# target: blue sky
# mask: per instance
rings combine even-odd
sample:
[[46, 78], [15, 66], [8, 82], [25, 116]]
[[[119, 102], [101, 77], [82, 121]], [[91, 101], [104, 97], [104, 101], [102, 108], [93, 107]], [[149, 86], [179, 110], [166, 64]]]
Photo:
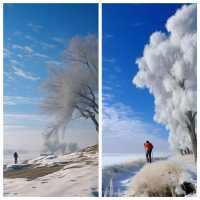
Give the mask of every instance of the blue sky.
[[[165, 25], [168, 18], [175, 13], [176, 10], [182, 6], [181, 4], [104, 4], [103, 7], [103, 102], [105, 113], [104, 121], [106, 125], [103, 129], [103, 138], [104, 152], [115, 152], [126, 151], [128, 152], [137, 151], [136, 147], [134, 151], [132, 146], [138, 147], [138, 145], [143, 146], [142, 141], [149, 139], [156, 143], [158, 148], [163, 151], [168, 148], [167, 140], [168, 134], [164, 127], [164, 126], [159, 125], [153, 121], [154, 109], [154, 101], [153, 96], [150, 95], [147, 89], [138, 89], [132, 84], [132, 80], [138, 69], [135, 63], [136, 59], [142, 56], [143, 50], [146, 43], [148, 43], [150, 35], [156, 31], [166, 32]], [[109, 125], [106, 121], [114, 121]], [[120, 125], [123, 120], [122, 129], [120, 129]], [[134, 142], [138, 139], [140, 143]], [[118, 130], [122, 130], [119, 135]], [[111, 127], [113, 123], [114, 128], [109, 128]], [[123, 130], [125, 126], [127, 130]], [[117, 149], [112, 147], [117, 146]]]
[[[67, 46], [70, 39], [76, 36], [85, 36], [89, 34], [93, 34], [97, 36], [98, 32], [98, 4], [12, 4], [4, 4], [4, 117], [5, 133], [18, 132], [20, 133], [24, 131], [27, 135], [29, 132], [28, 128], [35, 129], [41, 133], [43, 128], [46, 126], [46, 118], [41, 116], [42, 114], [38, 104], [43, 96], [43, 93], [40, 88], [42, 82], [47, 76], [47, 65], [54, 65], [58, 67], [61, 63], [61, 55], [63, 51]], [[90, 135], [93, 133], [88, 133], [89, 142], [94, 142], [96, 136]], [[85, 127], [91, 129], [91, 127], [84, 125], [84, 122], [80, 122], [79, 126], [73, 125], [76, 128]], [[79, 135], [78, 133], [71, 136], [74, 141]], [[87, 132], [94, 132], [93, 130]], [[22, 130], [22, 128], [27, 128]]]

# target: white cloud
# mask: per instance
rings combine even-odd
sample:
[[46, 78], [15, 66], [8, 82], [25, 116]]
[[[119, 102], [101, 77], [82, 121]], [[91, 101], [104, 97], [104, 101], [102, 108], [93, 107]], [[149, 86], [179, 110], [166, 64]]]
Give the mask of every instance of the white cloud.
[[63, 44], [64, 42], [64, 38], [57, 37], [53, 37], [52, 40], [58, 43]]
[[18, 44], [13, 44], [12, 47], [13, 49], [17, 49], [22, 50], [24, 49], [24, 47]]
[[19, 65], [22, 64], [18, 61], [14, 59], [11, 59], [10, 62], [12, 65]]
[[40, 42], [40, 44], [42, 47], [43, 48], [47, 49], [51, 49], [55, 47], [56, 45], [45, 42]]
[[12, 34], [14, 34], [14, 36], [18, 36], [22, 35], [22, 32], [20, 31], [16, 31]]
[[49, 60], [45, 62], [47, 65], [61, 65], [61, 62], [54, 60]]
[[104, 58], [103, 61], [107, 63], [115, 63], [116, 61], [116, 59], [114, 58]]
[[33, 49], [28, 46], [26, 46], [25, 45], [24, 50], [27, 54], [31, 54], [35, 51]]
[[12, 47], [12, 49], [15, 49], [23, 51], [25, 54], [32, 54], [34, 51], [31, 47], [27, 46], [22, 46], [18, 44], [13, 44]]
[[155, 124], [146, 122], [140, 118], [137, 114], [132, 111], [132, 108], [121, 103], [113, 104], [108, 104], [104, 103], [103, 108], [103, 119], [102, 123], [103, 137], [103, 149], [104, 153], [134, 153], [143, 152], [143, 145], [144, 141], [149, 140], [153, 142], [156, 147], [156, 151], [168, 151], [168, 144], [167, 139], [160, 139], [161, 129]]
[[34, 81], [35, 80], [39, 80], [40, 78], [36, 76], [33, 76], [30, 72], [26, 72], [21, 69], [22, 68], [14, 67], [15, 66], [11, 67], [14, 69], [14, 73], [18, 76], [23, 78], [26, 79]]
[[34, 56], [46, 59], [49, 58], [47, 55], [39, 53], [35, 53]]
[[4, 58], [10, 58], [12, 54], [12, 51], [8, 50], [10, 49], [4, 48], [3, 51]]
[[31, 31], [38, 32], [42, 29], [43, 29], [43, 26], [42, 25], [38, 25], [31, 23], [28, 24], [28, 26], [33, 30]]
[[[17, 49], [22, 51], [26, 54], [30, 55], [31, 54], [36, 57], [42, 58], [46, 59], [49, 58], [47, 55], [40, 53], [35, 52], [31, 47], [27, 46], [22, 46], [18, 44], [13, 44], [12, 47], [12, 49]], [[23, 55], [22, 54], [18, 54], [16, 55], [20, 58], [22, 58]], [[14, 63], [11, 64], [20, 64], [16, 62]], [[34, 40], [33, 38], [30, 39]], [[43, 43], [42, 46], [44, 45]], [[13, 62], [15, 61], [14, 59]], [[34, 42], [36, 42], [35, 40]], [[51, 46], [50, 44], [49, 46]]]
[[41, 116], [39, 115], [34, 114], [36, 115], [33, 114], [33, 115], [28, 114], [6, 114], [4, 115], [5, 119], [9, 120], [10, 118], [11, 121], [24, 120], [37, 120], [41, 119]]
[[31, 97], [19, 96], [4, 96], [4, 105], [12, 105], [27, 104], [38, 104], [40, 100], [41, 99]]
[[24, 37], [28, 40], [36, 42], [34, 41], [36, 41], [32, 36], [28, 35], [27, 35]]
[[[7, 79], [6, 80], [13, 80], [14, 79], [12, 75], [11, 72], [6, 72], [4, 71], [3, 73], [4, 73], [5, 76], [6, 76]], [[5, 79], [4, 80], [5, 80]]]
[[[103, 90], [108, 91], [112, 91], [112, 87], [105, 84], [103, 84]], [[104, 94], [103, 93], [103, 95], [104, 95]]]
[[40, 114], [28, 114], [10, 113], [5, 113], [4, 116], [4, 126], [23, 126], [30, 127], [30, 128], [35, 126], [33, 125], [41, 126], [39, 127], [44, 127], [46, 123], [49, 119], [47, 116]]
[[113, 89], [111, 87], [107, 86], [103, 86], [103, 90], [102, 99], [103, 103], [107, 104], [106, 103], [111, 101], [112, 101], [112, 100], [114, 96], [111, 91]]
[[17, 57], [21, 59], [23, 58], [23, 55], [21, 54], [17, 54]]

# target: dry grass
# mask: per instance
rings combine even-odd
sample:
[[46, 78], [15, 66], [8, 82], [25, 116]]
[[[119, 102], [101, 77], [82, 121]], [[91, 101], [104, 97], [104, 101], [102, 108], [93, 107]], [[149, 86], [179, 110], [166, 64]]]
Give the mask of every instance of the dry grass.
[[63, 166], [57, 165], [56, 166], [52, 166], [36, 167], [30, 166], [26, 168], [17, 170], [8, 171], [4, 172], [4, 178], [25, 178], [29, 180], [32, 180], [36, 178], [44, 176], [55, 172], [63, 168]]
[[132, 182], [129, 187], [128, 191], [126, 195], [131, 196], [161, 196], [159, 197], [175, 196], [175, 187], [179, 184], [179, 180], [182, 172], [182, 169], [180, 165], [173, 161], [160, 161], [150, 164], [146, 164], [133, 179]]

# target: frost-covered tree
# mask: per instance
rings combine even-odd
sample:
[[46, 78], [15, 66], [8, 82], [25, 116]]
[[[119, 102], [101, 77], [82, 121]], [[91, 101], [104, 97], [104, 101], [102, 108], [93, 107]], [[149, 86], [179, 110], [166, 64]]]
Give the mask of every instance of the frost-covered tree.
[[154, 120], [165, 125], [170, 134], [169, 137], [169, 141], [172, 147], [177, 150], [180, 149], [184, 149], [188, 148], [193, 151], [196, 161], [197, 153], [196, 119], [197, 107], [197, 39], [196, 35], [197, 29], [197, 18], [196, 14], [197, 10], [195, 3], [190, 5], [185, 5], [167, 20], [166, 27], [167, 31], [166, 33], [156, 32], [151, 35], [149, 43], [144, 48], [143, 56], [135, 61], [138, 65], [139, 70], [132, 82], [137, 86], [143, 88], [148, 88], [150, 92], [154, 97], [155, 111]]
[[86, 119], [90, 119], [93, 123], [97, 131], [98, 131], [98, 61], [98, 43], [96, 37], [91, 35], [86, 37], [76, 37], [71, 40], [68, 47], [64, 51], [62, 55], [62, 66], [49, 66], [48, 79], [43, 83], [42, 87], [44, 92], [45, 92], [46, 96], [42, 101], [41, 107], [45, 113], [53, 118], [50, 124], [51, 124], [45, 132], [46, 143], [52, 143], [52, 141], [62, 141], [64, 136], [66, 127], [70, 120], [74, 120], [81, 117]]

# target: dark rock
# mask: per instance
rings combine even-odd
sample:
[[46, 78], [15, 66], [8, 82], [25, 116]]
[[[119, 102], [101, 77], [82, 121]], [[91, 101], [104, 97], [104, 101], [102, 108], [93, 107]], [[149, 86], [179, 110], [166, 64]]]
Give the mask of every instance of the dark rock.
[[187, 181], [183, 182], [181, 185], [181, 188], [185, 191], [186, 195], [193, 193], [195, 193], [196, 192], [196, 188], [195, 188], [194, 184], [193, 184], [189, 182], [185, 182]]

